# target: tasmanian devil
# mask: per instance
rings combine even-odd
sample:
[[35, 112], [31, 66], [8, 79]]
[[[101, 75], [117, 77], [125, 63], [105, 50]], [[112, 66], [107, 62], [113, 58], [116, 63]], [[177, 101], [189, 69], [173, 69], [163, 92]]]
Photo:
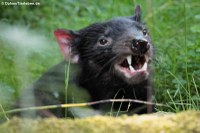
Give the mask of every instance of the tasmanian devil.
[[[78, 31], [59, 29], [55, 30], [54, 34], [60, 47], [61, 50], [66, 60], [55, 66], [48, 71], [31, 87], [34, 95], [34, 104], [39, 106], [44, 105], [48, 105], [68, 103], [77, 103], [95, 101], [107, 99], [135, 99], [145, 101], [151, 101], [152, 93], [152, 89], [150, 63], [153, 56], [153, 48], [151, 39], [145, 26], [141, 21], [141, 13], [140, 6], [136, 6], [134, 16], [126, 17], [118, 17], [105, 22], [93, 24]], [[103, 103], [87, 108], [71, 108], [67, 110], [72, 116], [77, 117], [89, 116], [95, 114], [104, 114], [109, 112], [114, 114], [116, 112], [120, 113], [124, 112], [128, 114], [137, 113], [147, 113], [152, 111], [152, 106], [141, 103], [114, 102], [112, 103]], [[55, 116], [60, 117], [64, 117], [65, 109], [61, 108], [57, 108], [55, 109], [41, 110], [37, 113], [43, 117]], [[25, 98], [24, 102], [30, 106], [29, 100]]]

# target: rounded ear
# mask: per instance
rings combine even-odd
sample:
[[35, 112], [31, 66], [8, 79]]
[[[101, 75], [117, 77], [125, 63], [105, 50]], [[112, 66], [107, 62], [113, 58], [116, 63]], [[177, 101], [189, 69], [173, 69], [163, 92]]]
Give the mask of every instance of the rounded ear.
[[141, 22], [141, 9], [140, 5], [137, 5], [135, 8], [134, 16], [130, 18], [133, 19], [134, 21]]
[[72, 50], [73, 43], [76, 38], [76, 35], [79, 33], [73, 32], [75, 31], [60, 29], [58, 29], [54, 31], [54, 34], [59, 45], [61, 51], [64, 56], [64, 57], [66, 60], [70, 60], [73, 63], [78, 63], [79, 59], [79, 54], [76, 52]]

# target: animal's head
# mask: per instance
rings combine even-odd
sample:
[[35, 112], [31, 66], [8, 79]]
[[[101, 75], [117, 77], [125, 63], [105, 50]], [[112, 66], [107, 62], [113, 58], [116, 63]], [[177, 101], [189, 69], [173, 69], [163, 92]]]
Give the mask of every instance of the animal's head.
[[153, 48], [151, 40], [147, 30], [141, 21], [141, 13], [140, 6], [136, 6], [135, 11], [135, 15], [130, 17], [121, 17], [115, 18], [109, 21], [101, 23], [96, 23], [89, 26], [78, 31], [65, 30], [61, 29], [57, 29], [54, 33], [64, 57], [68, 60], [70, 59], [72, 63], [80, 63], [81, 67], [94, 72], [99, 73], [104, 73], [116, 76], [120, 78], [129, 84], [137, 84], [147, 79], [149, 75], [149, 64], [152, 59], [153, 53]]

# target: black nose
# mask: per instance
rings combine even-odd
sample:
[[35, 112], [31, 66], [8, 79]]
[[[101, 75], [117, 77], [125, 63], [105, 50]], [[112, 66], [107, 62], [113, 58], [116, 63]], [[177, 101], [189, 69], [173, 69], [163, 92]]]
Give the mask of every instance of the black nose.
[[139, 53], [143, 54], [147, 52], [147, 51], [150, 47], [148, 43], [148, 41], [139, 39], [134, 39], [132, 43], [132, 47], [131, 47], [133, 51], [137, 51]]

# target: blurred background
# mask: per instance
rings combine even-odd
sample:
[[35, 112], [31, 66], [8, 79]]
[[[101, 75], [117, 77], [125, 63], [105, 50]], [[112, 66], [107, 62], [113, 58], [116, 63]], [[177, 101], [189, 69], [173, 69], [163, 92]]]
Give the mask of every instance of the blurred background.
[[200, 108], [200, 33], [200, 4], [199, 0], [112, 0], [62, 0], [58, 1], [50, 0], [46, 1], [32, 0], [28, 2], [35, 2], [39, 5], [12, 5], [8, 2], [27, 2], [19, 0], [1, 0], [0, 11], [0, 106], [0, 111], [5, 110], [9, 110], [11, 103], [13, 103], [23, 89], [29, 86], [51, 67], [63, 60], [59, 48], [53, 35], [53, 31], [58, 28], [77, 30], [95, 22], [101, 22], [117, 16], [130, 16], [133, 14], [135, 5], [140, 4], [142, 8], [143, 20], [147, 26], [154, 43], [156, 51], [155, 59], [152, 64], [154, 73], [153, 77], [154, 83], [154, 101], [158, 103], [162, 103], [170, 106], [170, 108], [156, 107], [157, 111], [163, 111], [178, 112], [184, 110], [192, 109], [199, 110]]

